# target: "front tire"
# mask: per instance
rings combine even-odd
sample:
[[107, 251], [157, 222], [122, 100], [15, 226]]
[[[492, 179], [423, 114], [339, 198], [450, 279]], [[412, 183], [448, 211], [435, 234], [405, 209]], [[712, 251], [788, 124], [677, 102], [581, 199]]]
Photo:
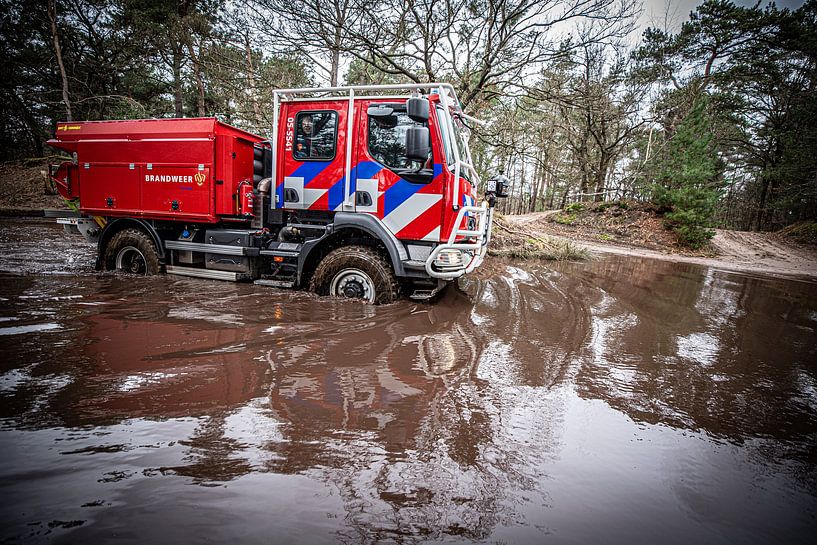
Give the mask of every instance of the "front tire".
[[399, 296], [399, 284], [388, 262], [373, 248], [362, 246], [345, 246], [334, 250], [325, 256], [316, 269], [310, 281], [310, 289], [318, 294], [357, 299], [373, 304], [387, 304], [395, 301]]
[[161, 268], [158, 252], [152, 239], [143, 231], [136, 229], [124, 229], [113, 236], [105, 248], [103, 260], [105, 270], [112, 271], [119, 271], [141, 275], [154, 275], [159, 273]]

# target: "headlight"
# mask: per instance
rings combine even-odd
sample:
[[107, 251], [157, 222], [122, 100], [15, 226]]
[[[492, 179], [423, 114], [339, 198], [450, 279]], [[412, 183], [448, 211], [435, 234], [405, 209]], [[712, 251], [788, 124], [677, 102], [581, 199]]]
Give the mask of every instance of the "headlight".
[[464, 256], [462, 251], [457, 249], [444, 249], [437, 255], [434, 261], [435, 266], [440, 269], [458, 269], [464, 267]]

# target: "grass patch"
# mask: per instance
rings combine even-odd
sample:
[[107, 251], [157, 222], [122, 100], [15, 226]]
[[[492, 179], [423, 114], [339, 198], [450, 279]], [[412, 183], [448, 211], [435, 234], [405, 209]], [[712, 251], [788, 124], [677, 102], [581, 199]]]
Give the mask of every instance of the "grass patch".
[[575, 213], [583, 211], [585, 208], [584, 204], [579, 202], [575, 202], [577, 203], [568, 204], [570, 205], [566, 206], [564, 210], [569, 214], [575, 214]]
[[606, 233], [602, 233], [598, 235], [598, 238], [603, 241], [611, 241], [615, 240], [615, 237]]
[[570, 241], [565, 241], [543, 236], [536, 236], [530, 233], [518, 231], [510, 227], [502, 217], [494, 217], [494, 237], [488, 247], [488, 254], [497, 257], [504, 257], [523, 260], [530, 260], [539, 259], [565, 261], [570, 260], [584, 260], [590, 257], [589, 251]]
[[589, 252], [585, 249], [569, 241], [551, 241], [548, 243], [539, 242], [535, 244], [527, 244], [510, 248], [495, 248], [489, 247], [488, 254], [495, 257], [505, 257], [524, 260], [529, 260], [540, 259], [562, 261], [575, 261], [589, 259]]
[[575, 222], [576, 218], [576, 214], [557, 214], [553, 217], [555, 222], [563, 225], [571, 225]]
[[778, 231], [778, 234], [796, 241], [798, 242], [817, 245], [817, 222], [811, 221], [802, 221], [788, 226]]

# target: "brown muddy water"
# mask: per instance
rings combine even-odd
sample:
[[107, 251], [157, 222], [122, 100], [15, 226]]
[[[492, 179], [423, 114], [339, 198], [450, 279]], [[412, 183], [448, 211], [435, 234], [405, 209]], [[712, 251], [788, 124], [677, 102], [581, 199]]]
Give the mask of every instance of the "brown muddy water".
[[170, 277], [142, 278], [95, 273], [91, 268], [94, 249], [46, 222], [0, 221], [0, 498], [0, 539], [14, 543], [461, 543], [807, 543], [817, 529], [817, 288], [814, 282], [728, 273], [693, 265], [620, 257], [577, 263], [491, 263], [432, 305], [403, 302], [381, 308], [257, 286]]

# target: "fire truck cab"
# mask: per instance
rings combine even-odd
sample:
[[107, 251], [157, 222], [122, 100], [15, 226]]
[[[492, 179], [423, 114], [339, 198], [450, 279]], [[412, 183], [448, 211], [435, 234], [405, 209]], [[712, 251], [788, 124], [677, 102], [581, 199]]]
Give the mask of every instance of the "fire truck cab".
[[56, 212], [59, 221], [98, 243], [97, 268], [144, 274], [166, 273], [237, 281], [246, 280], [279, 287], [307, 287], [321, 294], [362, 299], [372, 303], [389, 303], [402, 294], [421, 299], [432, 297], [445, 283], [472, 271], [481, 264], [490, 240], [492, 208], [495, 198], [505, 196], [506, 182], [501, 178], [489, 181], [484, 202], [477, 200], [478, 177], [468, 146], [468, 123], [480, 123], [462, 112], [452, 85], [433, 83], [423, 84], [275, 90], [272, 134], [269, 141], [211, 118], [59, 123], [51, 146], [71, 153], [73, 158], [54, 169], [51, 176], [76, 213]]

